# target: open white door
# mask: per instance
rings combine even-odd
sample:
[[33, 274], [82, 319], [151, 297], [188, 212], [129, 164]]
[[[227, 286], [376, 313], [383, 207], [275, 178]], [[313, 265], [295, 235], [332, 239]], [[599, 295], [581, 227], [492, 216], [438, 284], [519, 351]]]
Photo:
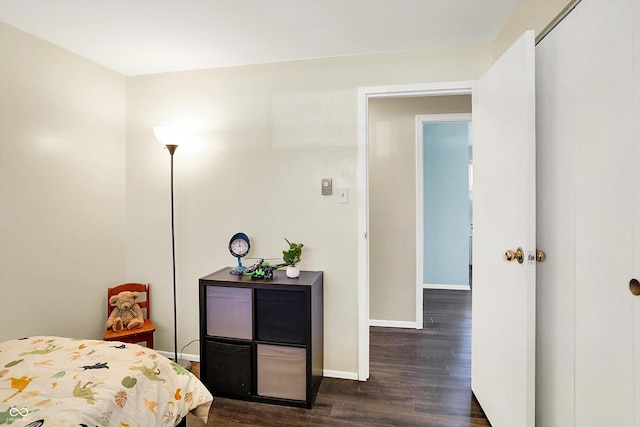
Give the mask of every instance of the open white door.
[[[535, 415], [535, 303], [536, 287], [535, 124], [535, 44], [533, 31], [528, 31], [477, 81], [472, 92], [474, 157], [474, 230], [472, 293], [472, 389], [493, 427], [533, 427]], [[505, 251], [523, 249], [523, 262], [505, 260]]]

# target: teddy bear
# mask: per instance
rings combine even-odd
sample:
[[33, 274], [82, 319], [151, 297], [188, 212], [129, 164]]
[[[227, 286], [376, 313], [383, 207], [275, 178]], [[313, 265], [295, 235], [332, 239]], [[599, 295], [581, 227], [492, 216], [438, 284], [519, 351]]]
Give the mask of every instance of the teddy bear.
[[139, 297], [139, 292], [123, 291], [116, 295], [112, 296], [109, 300], [109, 304], [114, 307], [106, 323], [106, 328], [113, 328], [113, 331], [118, 332], [126, 328], [130, 330], [140, 328], [144, 322], [143, 314], [139, 304], [134, 301]]

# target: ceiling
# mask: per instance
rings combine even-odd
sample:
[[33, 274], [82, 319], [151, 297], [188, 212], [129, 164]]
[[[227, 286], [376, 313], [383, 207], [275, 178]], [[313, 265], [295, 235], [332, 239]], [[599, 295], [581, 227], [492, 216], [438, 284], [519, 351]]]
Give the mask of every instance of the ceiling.
[[0, 0], [0, 20], [125, 75], [135, 75], [338, 56], [491, 43], [520, 0]]

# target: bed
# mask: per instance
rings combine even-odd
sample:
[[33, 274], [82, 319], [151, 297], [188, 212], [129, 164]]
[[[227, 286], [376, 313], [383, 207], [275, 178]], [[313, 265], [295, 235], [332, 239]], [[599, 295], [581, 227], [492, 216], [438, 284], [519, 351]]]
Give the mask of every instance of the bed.
[[186, 416], [189, 412], [206, 422], [213, 398], [211, 394], [195, 376], [167, 358], [146, 347], [114, 341], [87, 340], [48, 336], [39, 336], [12, 340], [0, 343], [0, 425], [11, 425], [37, 427], [99, 426], [103, 427], [166, 426], [186, 425]]

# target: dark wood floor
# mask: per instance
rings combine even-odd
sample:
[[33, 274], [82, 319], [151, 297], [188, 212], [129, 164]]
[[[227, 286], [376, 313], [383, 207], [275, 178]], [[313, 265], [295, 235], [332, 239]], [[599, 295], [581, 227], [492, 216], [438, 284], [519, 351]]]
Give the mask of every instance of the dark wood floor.
[[[369, 427], [386, 426], [431, 426], [435, 427], [490, 426], [470, 389], [471, 321], [471, 293], [466, 291], [424, 290], [424, 330], [371, 327], [370, 379], [365, 382], [327, 378], [323, 379], [313, 410], [215, 398], [206, 426], [260, 426], [264, 427], [321, 426]], [[203, 426], [202, 422], [189, 414], [188, 427]]]

